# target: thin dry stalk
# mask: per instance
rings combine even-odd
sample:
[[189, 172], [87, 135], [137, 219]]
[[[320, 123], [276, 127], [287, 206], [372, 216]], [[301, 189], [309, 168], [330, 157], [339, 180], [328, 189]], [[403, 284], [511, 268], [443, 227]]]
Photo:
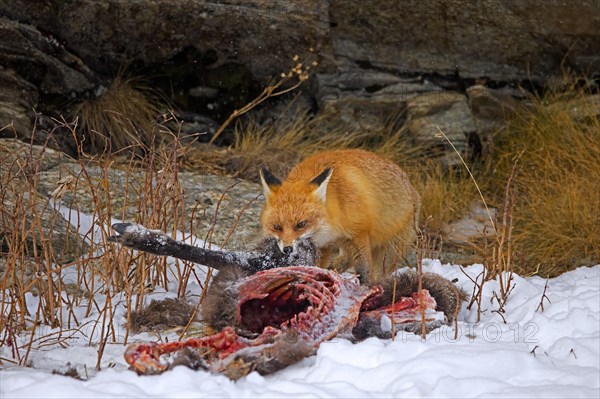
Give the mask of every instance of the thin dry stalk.
[[[286, 73], [282, 73], [280, 79], [269, 84], [265, 87], [259, 96], [241, 108], [234, 110], [228, 118], [219, 128], [208, 143], [212, 145], [220, 135], [229, 125], [232, 121], [259, 105], [269, 98], [279, 96], [285, 94], [294, 90], [309, 78], [309, 70], [317, 65], [317, 61], [312, 61], [310, 65], [306, 65], [311, 59], [299, 63], [299, 58], [296, 54], [293, 59], [295, 65]], [[284, 85], [294, 79], [297, 81], [290, 86], [284, 88]]]
[[500, 288], [499, 293], [494, 292], [493, 297], [497, 302], [499, 307], [497, 312], [502, 313], [506, 312], [504, 308], [510, 293], [514, 288], [513, 282], [512, 247], [513, 216], [516, 192], [516, 177], [518, 172], [517, 163], [515, 163], [505, 187], [505, 197], [502, 221], [499, 230], [500, 235], [493, 249], [493, 260], [491, 264], [487, 265], [493, 276], [497, 276]]
[[487, 214], [492, 226], [494, 226], [494, 232], [496, 237], [498, 236], [498, 232], [496, 230], [494, 220], [491, 213], [481, 189], [471, 170], [460, 153], [452, 142], [439, 127], [436, 127], [440, 135], [443, 136], [450, 145], [459, 158], [461, 162], [467, 171], [472, 181], [476, 188], [484, 206]]
[[547, 277], [545, 284], [541, 299], [540, 300], [540, 304], [539, 302], [537, 309], [536, 307], [536, 312], [540, 310], [541, 310], [542, 313], [544, 310], [544, 300], [547, 300], [550, 304], [551, 302], [546, 293], [546, 292], [548, 288], [548, 283], [549, 279]]
[[426, 339], [426, 327], [425, 306], [423, 298], [423, 275], [422, 264], [424, 248], [424, 241], [422, 232], [418, 228], [416, 223], [417, 215], [415, 215], [415, 227], [417, 235], [416, 252], [417, 271], [418, 281], [418, 295], [419, 305], [421, 317], [421, 337], [423, 341]]
[[[392, 301], [392, 305], [394, 305], [396, 301], [397, 278], [397, 271], [394, 271], [393, 278], [393, 284]], [[396, 334], [395, 325], [394, 319], [395, 313], [393, 310], [391, 314], [392, 335], [392, 341], [396, 340], [395, 339]]]
[[[516, 192], [516, 186], [515, 181], [518, 170], [516, 161], [514, 162], [512, 170], [505, 187], [503, 218], [499, 228], [497, 223], [494, 219], [481, 189], [473, 174], [461, 155], [454, 145], [438, 126], [438, 131], [451, 146], [463, 164], [475, 186], [484, 205], [493, 230], [494, 242], [492, 246], [491, 262], [485, 250], [484, 255], [484, 270], [481, 275], [481, 282], [473, 281], [477, 290], [468, 306], [469, 310], [475, 301], [478, 307], [478, 322], [481, 315], [481, 302], [484, 283], [497, 277], [501, 291], [492, 295], [499, 305], [498, 312], [504, 314], [504, 308], [510, 294], [514, 288], [512, 284], [513, 278], [513, 267], [512, 263], [513, 251], [512, 243], [513, 221], [513, 216]], [[485, 242], [484, 248], [488, 249], [487, 234], [483, 234]]]
[[[7, 346], [11, 348], [12, 358], [16, 359], [20, 364], [21, 360], [21, 356], [17, 344], [15, 333], [12, 330], [8, 320], [4, 315], [0, 315], [0, 331], [4, 331], [4, 335], [0, 342], [3, 346]], [[1, 366], [1, 360], [0, 363]]]
[[[483, 291], [483, 287], [485, 283], [488, 279], [486, 277], [486, 271], [485, 266], [483, 271], [474, 279], [467, 274], [461, 266], [460, 270], [473, 284], [473, 290], [469, 304], [467, 306], [467, 310], [471, 310], [472, 306], [477, 303], [477, 322], [481, 321], [481, 311]], [[478, 280], [481, 276], [481, 281]]]
[[[178, 298], [184, 298], [191, 275], [194, 274], [196, 281], [201, 289], [204, 291], [204, 286], [202, 282], [195, 273], [194, 264], [190, 262], [185, 261], [183, 273], [180, 282], [178, 290]], [[196, 219], [196, 213], [199, 207], [200, 207], [200, 203], [197, 202], [192, 209], [189, 219], [189, 231], [192, 232], [196, 231], [194, 224], [194, 220]], [[206, 209], [204, 209], [204, 214], [206, 213]]]

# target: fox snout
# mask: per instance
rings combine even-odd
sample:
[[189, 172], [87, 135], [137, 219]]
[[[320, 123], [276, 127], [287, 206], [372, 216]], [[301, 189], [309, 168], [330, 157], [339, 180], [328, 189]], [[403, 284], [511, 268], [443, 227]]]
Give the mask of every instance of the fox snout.
[[285, 240], [277, 238], [275, 241], [280, 251], [283, 255], [281, 262], [283, 262], [282, 265], [296, 265], [313, 266], [317, 265], [320, 258], [320, 253], [318, 248], [310, 237], [299, 237], [287, 242]]
[[277, 243], [280, 250], [283, 254], [287, 255], [291, 254], [294, 250], [296, 245], [297, 240], [293, 240], [288, 242], [284, 241], [285, 240], [278, 239]]

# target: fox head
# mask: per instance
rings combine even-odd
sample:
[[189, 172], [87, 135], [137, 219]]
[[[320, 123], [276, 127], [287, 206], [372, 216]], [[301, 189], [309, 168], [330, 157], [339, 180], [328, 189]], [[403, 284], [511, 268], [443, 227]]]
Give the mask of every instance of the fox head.
[[263, 187], [266, 204], [262, 213], [261, 222], [265, 233], [276, 238], [281, 251], [287, 254], [292, 253], [301, 238], [310, 238], [317, 247], [324, 246], [329, 240], [330, 235], [328, 230], [326, 206], [327, 188], [334, 168], [328, 167], [310, 181], [298, 179], [281, 181], [267, 170], [263, 168], [260, 173], [261, 182]]

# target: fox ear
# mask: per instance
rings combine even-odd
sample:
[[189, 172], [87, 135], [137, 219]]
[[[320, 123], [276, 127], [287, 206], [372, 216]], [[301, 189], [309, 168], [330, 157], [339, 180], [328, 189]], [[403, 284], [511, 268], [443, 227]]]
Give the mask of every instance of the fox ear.
[[328, 167], [321, 173], [313, 179], [310, 183], [318, 185], [319, 186], [312, 192], [316, 197], [324, 203], [326, 199], [327, 188], [333, 169], [332, 167]]
[[264, 195], [267, 199], [271, 193], [271, 187], [280, 185], [281, 181], [275, 176], [265, 168], [261, 168], [260, 173], [260, 177], [264, 192]]

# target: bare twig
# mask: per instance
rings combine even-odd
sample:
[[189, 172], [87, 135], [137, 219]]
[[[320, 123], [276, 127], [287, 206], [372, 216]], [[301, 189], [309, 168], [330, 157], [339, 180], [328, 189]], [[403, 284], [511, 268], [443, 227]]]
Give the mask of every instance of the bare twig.
[[[279, 96], [294, 90], [299, 87], [302, 83], [308, 79], [310, 67], [317, 67], [317, 61], [312, 61], [311, 65], [307, 65], [308, 61], [305, 63], [298, 62], [298, 56], [296, 55], [293, 59], [295, 63], [293, 67], [286, 73], [282, 73], [279, 80], [271, 82], [263, 90], [255, 99], [241, 108], [234, 110], [228, 118], [219, 128], [215, 133], [209, 142], [209, 144], [213, 144], [220, 135], [232, 121], [254, 108], [269, 98]], [[293, 79], [297, 79], [297, 81], [289, 87], [285, 88], [281, 87]]]
[[548, 284], [549, 278], [547, 278], [545, 284], [541, 299], [540, 300], [540, 304], [539, 302], [537, 309], [536, 307], [536, 312], [540, 310], [541, 309], [542, 313], [544, 310], [544, 299], [546, 299], [550, 304], [551, 302], [547, 295], [546, 294], [548, 288]]
[[529, 353], [534, 355], [535, 358], [536, 356], [535, 350], [539, 348], [539, 347], [537, 344]]
[[[393, 276], [393, 282], [392, 303], [392, 309], [396, 302], [397, 277], [397, 270], [395, 270]], [[391, 313], [391, 319], [392, 337], [392, 341], [396, 340], [395, 339], [396, 332], [394, 319], [395, 317], [395, 313], [393, 310]], [[384, 258], [384, 262], [385, 264], [385, 260]], [[384, 269], [385, 271], [385, 266]]]

